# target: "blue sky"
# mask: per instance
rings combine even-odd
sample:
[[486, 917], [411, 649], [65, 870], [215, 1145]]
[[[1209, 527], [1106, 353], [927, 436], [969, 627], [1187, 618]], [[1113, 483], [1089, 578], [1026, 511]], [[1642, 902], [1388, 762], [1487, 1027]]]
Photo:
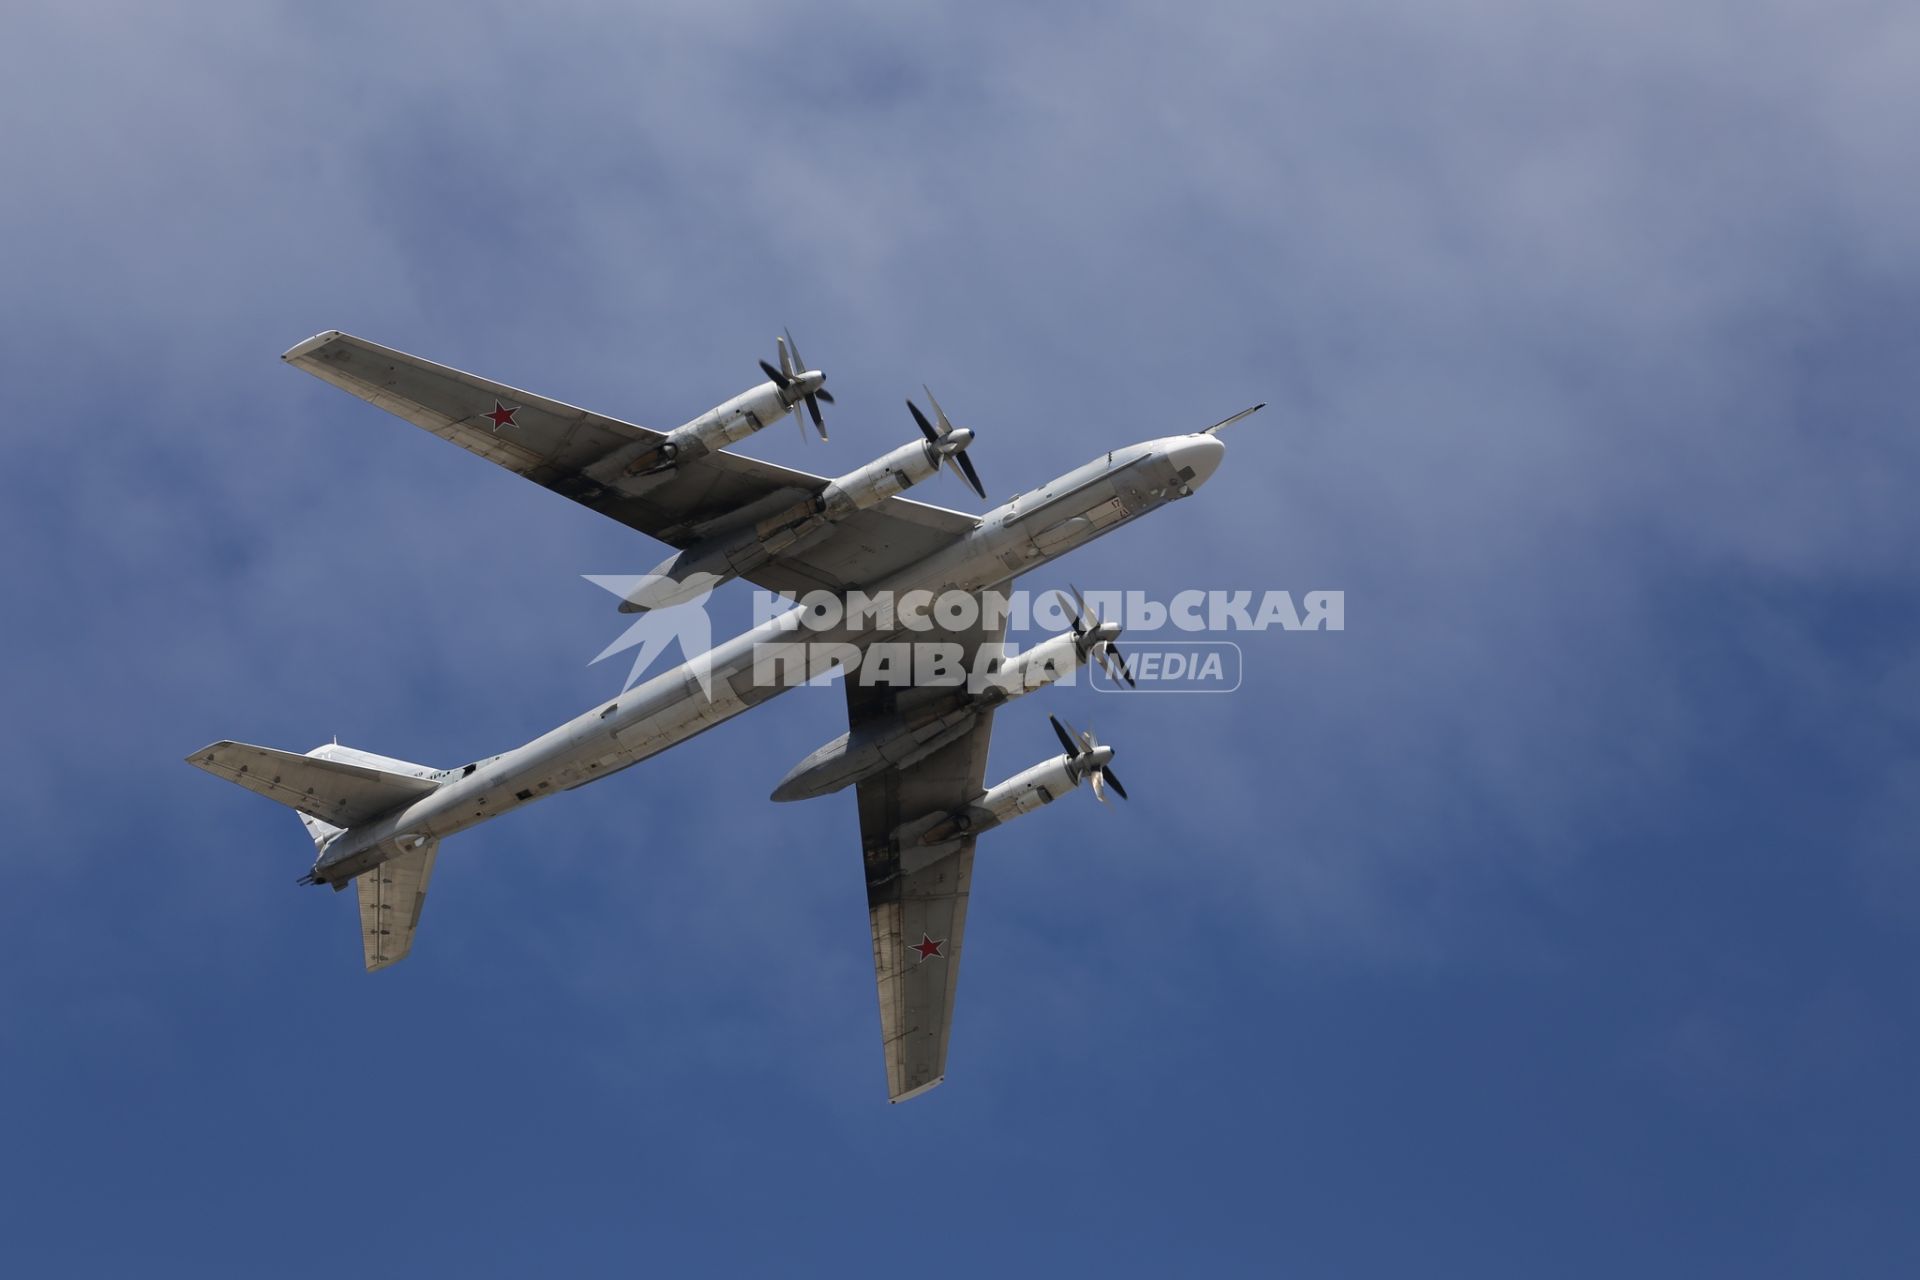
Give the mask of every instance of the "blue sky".
[[[0, 1262], [37, 1273], [245, 1274], [993, 1270], [1304, 1275], [1911, 1275], [1919, 1264], [1914, 945], [1920, 938], [1920, 601], [1915, 601], [1920, 184], [1911, 156], [1920, 19], [1897, 5], [1564, 3], [1020, 6], [57, 6], [29, 1], [0, 16], [0, 298], [6, 421], [5, 839], [0, 840]], [[960, 422], [996, 498], [1125, 442], [1198, 426], [1262, 398], [1203, 498], [1097, 544], [1029, 586], [1344, 589], [1347, 631], [1259, 637], [1237, 696], [1110, 699], [1083, 688], [1039, 696], [1001, 718], [991, 769], [1004, 776], [1052, 751], [1046, 711], [1095, 720], [1135, 801], [1110, 813], [1080, 795], [997, 834], [981, 852], [948, 1084], [909, 1107], [886, 1106], [851, 801], [764, 802], [790, 764], [843, 727], [837, 691], [801, 691], [610, 782], [464, 835], [446, 849], [414, 956], [377, 978], [361, 973], [351, 901], [294, 888], [311, 850], [291, 815], [180, 763], [218, 737], [305, 749], [325, 739], [445, 765], [518, 744], [616, 688], [625, 664], [586, 665], [620, 623], [587, 574], [644, 572], [662, 549], [279, 364], [292, 342], [337, 327], [652, 426], [671, 426], [747, 386], [787, 324], [840, 401], [825, 449], [777, 429], [748, 450], [806, 469], [843, 471], [912, 436], [900, 400], [928, 381]]]

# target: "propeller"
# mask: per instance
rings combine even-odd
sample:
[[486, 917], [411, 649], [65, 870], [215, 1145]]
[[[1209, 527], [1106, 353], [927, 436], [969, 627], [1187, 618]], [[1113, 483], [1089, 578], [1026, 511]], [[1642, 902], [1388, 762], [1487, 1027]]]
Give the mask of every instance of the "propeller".
[[1069, 757], [1069, 767], [1079, 776], [1090, 778], [1093, 792], [1102, 803], [1107, 803], [1105, 791], [1109, 788], [1124, 801], [1129, 798], [1125, 789], [1112, 771], [1109, 763], [1114, 753], [1113, 748], [1102, 746], [1089, 730], [1083, 734], [1072, 730], [1050, 714], [1049, 721]]
[[938, 429], [910, 398], [907, 405], [918, 426], [937, 454], [984, 500], [987, 495], [975, 469], [966, 452], [974, 437], [972, 430], [953, 426], [930, 390], [923, 385], [938, 422]]
[[[1082, 660], [1096, 659], [1110, 678], [1124, 682], [1130, 689], [1138, 686], [1115, 642], [1122, 631], [1120, 624], [1105, 622], [1092, 612], [1078, 588], [1070, 584], [1072, 609], [1069, 616], [1076, 641], [1076, 648]], [[1068, 601], [1066, 594], [1057, 592], [1064, 606]]]
[[804, 423], [799, 416], [799, 405], [804, 404], [822, 441], [829, 439], [819, 406], [821, 402], [833, 404], [835, 399], [824, 387], [825, 373], [807, 368], [790, 333], [786, 331], [776, 338], [779, 356], [779, 368], [764, 360], [759, 361], [760, 367], [781, 392], [783, 402], [793, 411], [803, 439], [805, 435]]

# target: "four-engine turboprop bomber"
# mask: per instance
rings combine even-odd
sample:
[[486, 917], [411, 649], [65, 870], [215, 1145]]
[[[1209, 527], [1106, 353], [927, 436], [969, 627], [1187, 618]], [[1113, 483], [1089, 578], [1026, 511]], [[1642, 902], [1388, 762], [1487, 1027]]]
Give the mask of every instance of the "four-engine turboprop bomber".
[[441, 840], [491, 818], [627, 768], [885, 643], [938, 643], [985, 681], [925, 680], [917, 665], [889, 680], [845, 679], [849, 731], [797, 763], [771, 795], [785, 802], [856, 788], [889, 1092], [897, 1103], [943, 1080], [976, 841], [980, 833], [1031, 812], [1088, 781], [1099, 800], [1127, 795], [1111, 771], [1113, 748], [1053, 720], [1064, 753], [988, 787], [984, 771], [995, 709], [1091, 661], [1131, 684], [1113, 623], [1098, 618], [1074, 592], [1071, 628], [1021, 654], [1003, 655], [1006, 612], [987, 603], [1024, 573], [1200, 488], [1225, 454], [1218, 432], [1253, 409], [1203, 430], [1119, 448], [977, 517], [900, 496], [944, 467], [986, 497], [968, 452], [974, 433], [953, 425], [928, 392], [933, 418], [907, 404], [922, 437], [836, 479], [810, 475], [728, 452], [723, 448], [789, 414], [806, 414], [824, 440], [825, 374], [807, 368], [788, 334], [777, 341], [779, 364], [760, 362], [768, 381], [665, 434], [619, 421], [332, 331], [288, 350], [286, 362], [676, 549], [621, 605], [624, 611], [669, 607], [735, 576], [796, 598], [923, 600], [964, 592], [978, 609], [841, 614], [827, 627], [802, 604], [506, 753], [445, 770], [328, 744], [304, 755], [227, 741], [194, 752], [189, 762], [295, 809], [315, 842], [316, 858], [302, 883], [357, 889], [366, 968], [386, 968], [409, 953]]

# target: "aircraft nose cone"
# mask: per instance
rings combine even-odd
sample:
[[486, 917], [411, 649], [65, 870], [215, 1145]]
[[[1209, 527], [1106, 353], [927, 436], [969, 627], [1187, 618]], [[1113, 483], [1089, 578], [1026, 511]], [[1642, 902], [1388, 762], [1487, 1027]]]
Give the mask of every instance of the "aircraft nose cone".
[[1191, 468], [1192, 476], [1185, 481], [1189, 488], [1196, 489], [1206, 482], [1218, 467], [1225, 453], [1225, 446], [1215, 435], [1199, 433], [1180, 439], [1169, 448], [1168, 457], [1176, 471]]

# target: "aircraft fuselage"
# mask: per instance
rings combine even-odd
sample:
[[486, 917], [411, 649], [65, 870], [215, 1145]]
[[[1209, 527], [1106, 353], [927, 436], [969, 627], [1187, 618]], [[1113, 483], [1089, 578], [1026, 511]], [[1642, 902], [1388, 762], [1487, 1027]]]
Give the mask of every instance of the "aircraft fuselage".
[[[400, 810], [334, 836], [321, 850], [312, 872], [317, 879], [340, 889], [361, 873], [419, 845], [449, 836], [538, 799], [612, 774], [676, 745], [828, 669], [815, 656], [836, 644], [864, 645], [911, 636], [911, 632], [802, 627], [805, 606], [797, 607], [625, 692], [511, 751], [446, 772], [444, 786]], [[871, 593], [977, 591], [1001, 585], [1198, 488], [1211, 476], [1225, 450], [1214, 434], [1200, 433], [1158, 439], [1110, 452], [989, 512], [971, 535], [866, 589]], [[755, 678], [772, 652], [779, 670], [804, 673], [804, 677], [775, 682]]]

